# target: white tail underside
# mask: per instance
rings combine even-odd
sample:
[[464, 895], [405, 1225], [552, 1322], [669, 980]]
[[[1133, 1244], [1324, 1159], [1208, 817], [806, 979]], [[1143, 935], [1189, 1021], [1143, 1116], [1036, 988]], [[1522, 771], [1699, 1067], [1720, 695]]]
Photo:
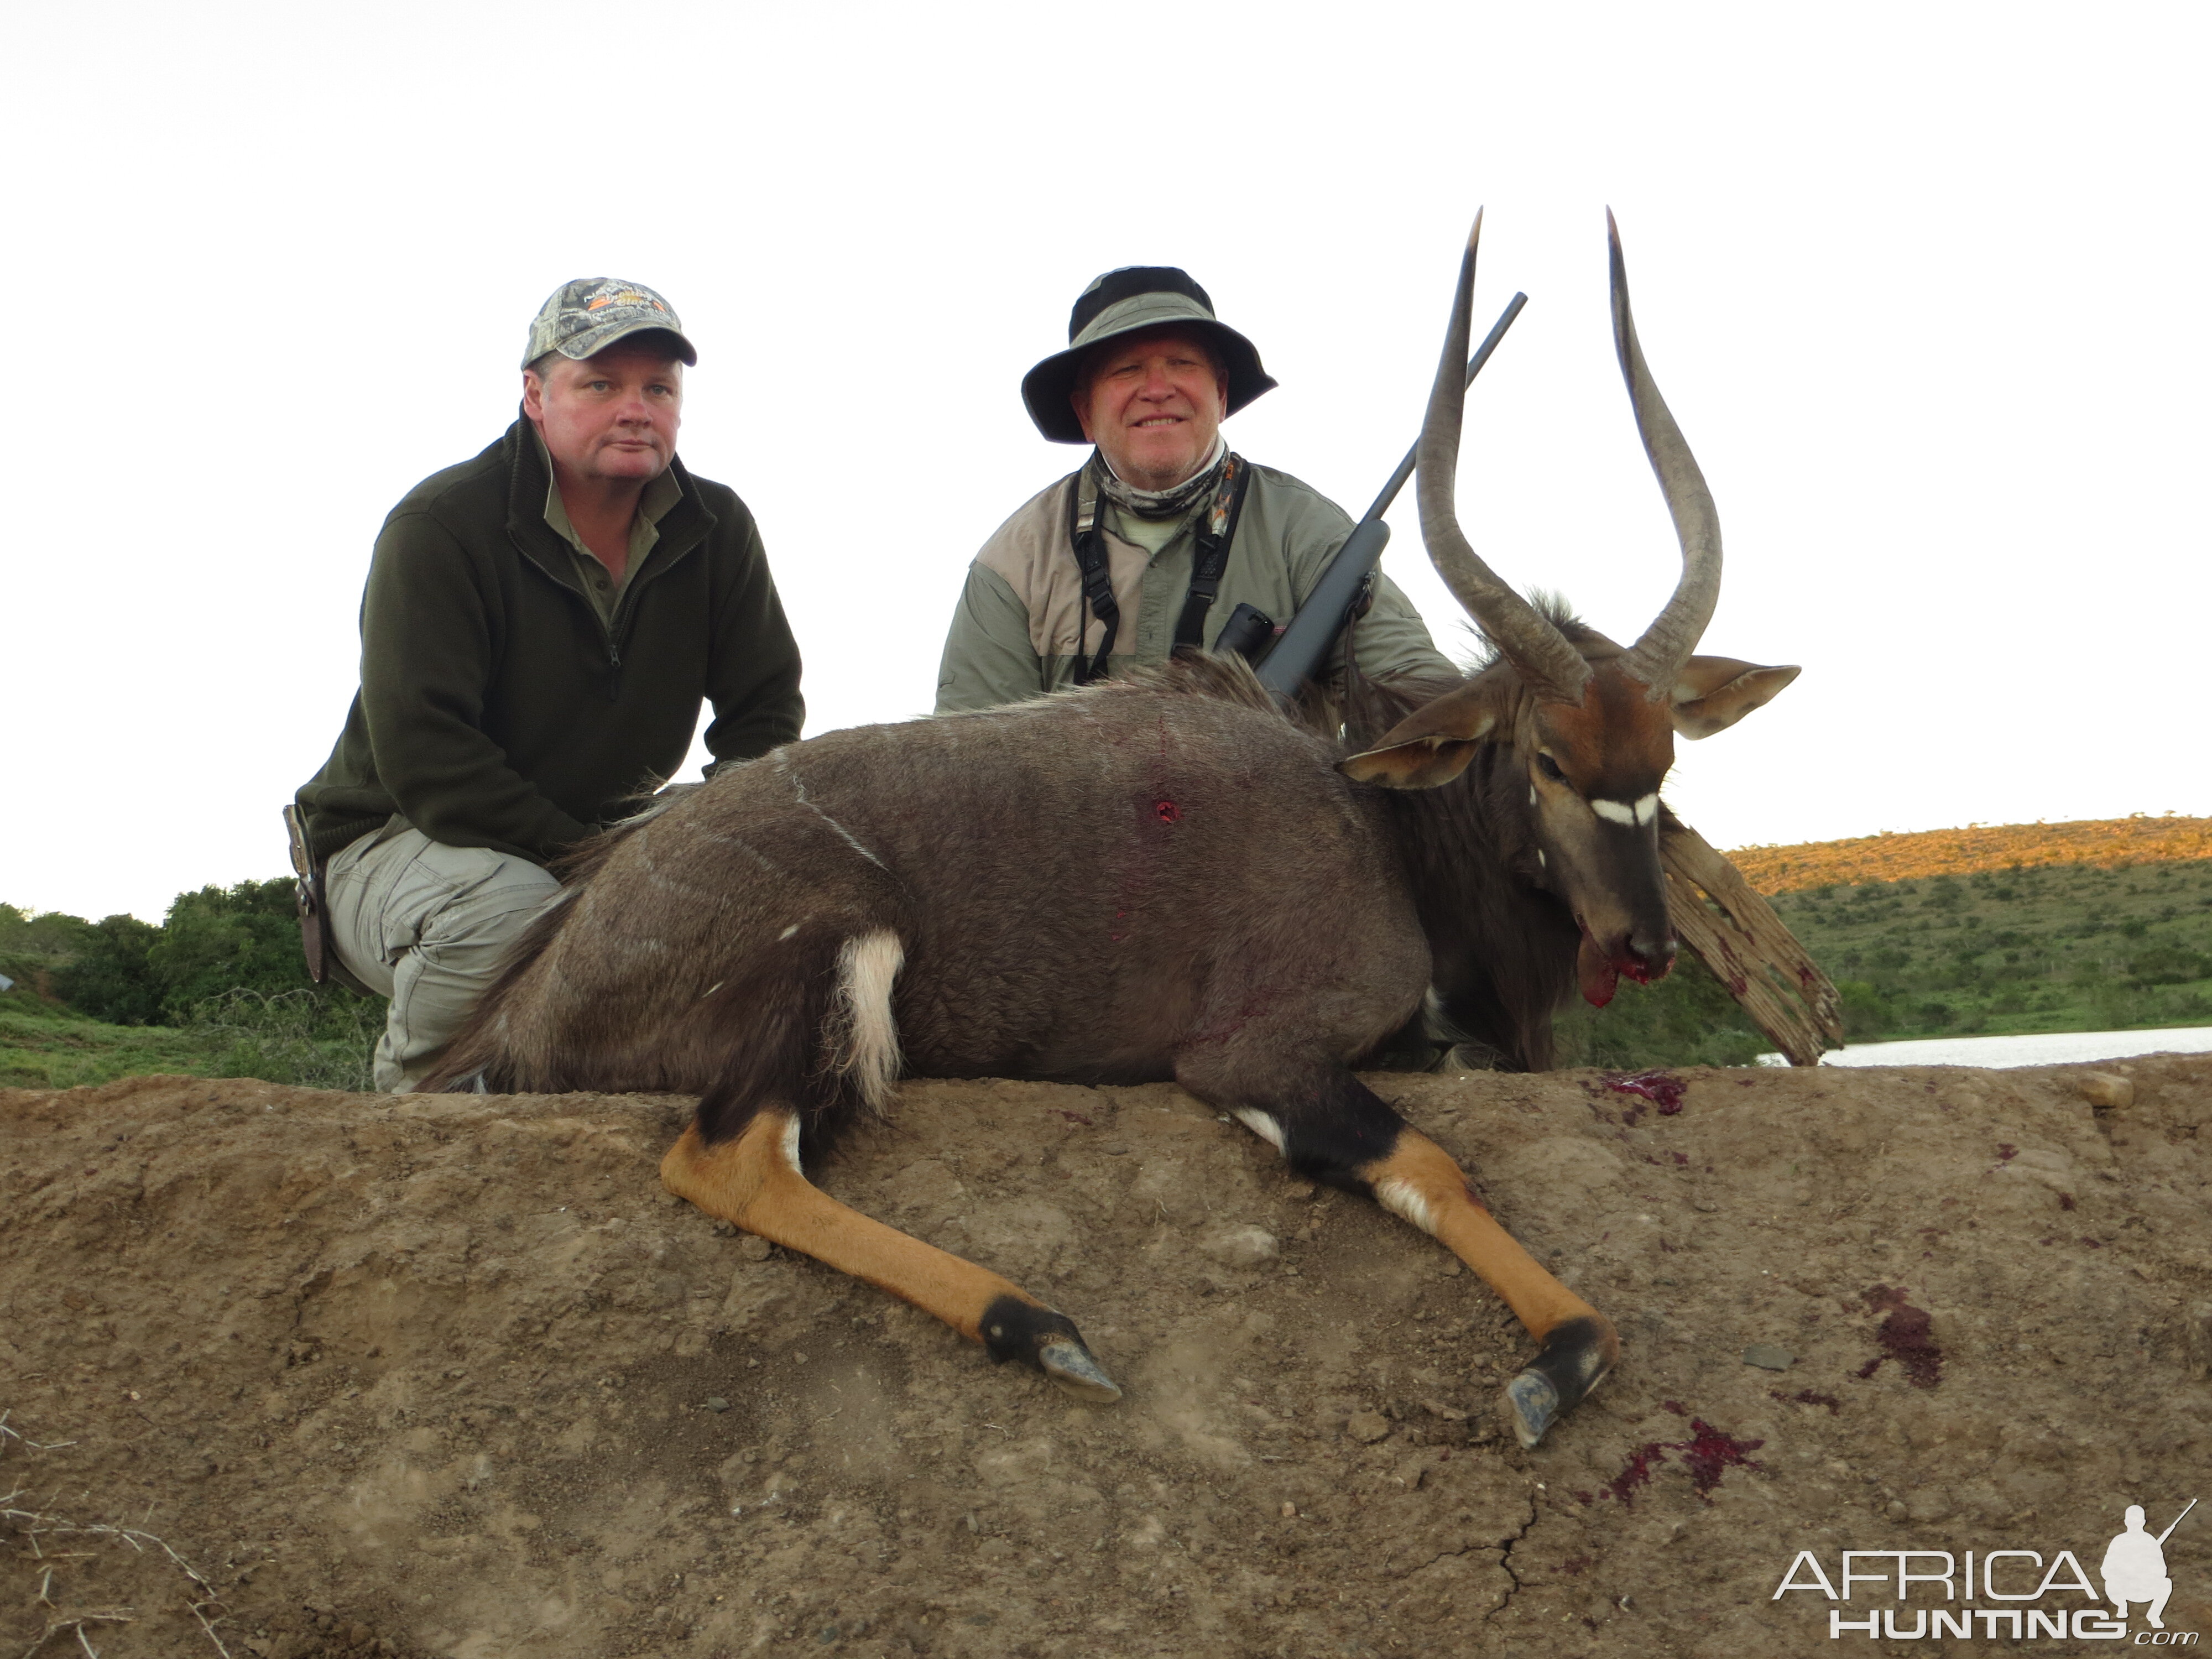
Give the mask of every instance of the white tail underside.
[[880, 1115], [887, 1109], [902, 1064], [898, 1036], [892, 1012], [891, 998], [895, 980], [903, 963], [903, 947], [897, 935], [888, 930], [877, 930], [846, 940], [838, 959], [836, 1006], [830, 1048], [832, 1066], [850, 1080], [868, 1109]]

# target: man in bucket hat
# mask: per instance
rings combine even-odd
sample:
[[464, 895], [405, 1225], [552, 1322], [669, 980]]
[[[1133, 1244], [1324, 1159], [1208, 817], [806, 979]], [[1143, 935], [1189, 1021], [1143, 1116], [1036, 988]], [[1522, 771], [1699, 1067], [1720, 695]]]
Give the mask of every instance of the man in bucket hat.
[[377, 1087], [404, 1091], [427, 1073], [496, 969], [506, 946], [558, 887], [546, 864], [618, 817], [683, 763], [704, 698], [714, 710], [704, 739], [717, 764], [757, 756], [799, 735], [800, 662], [750, 514], [732, 489], [692, 475], [675, 455], [685, 369], [697, 356], [668, 301], [647, 287], [613, 278], [568, 282], [548, 299], [529, 330], [520, 418], [480, 455], [422, 481], [392, 510], [377, 539], [361, 615], [362, 683], [331, 759], [296, 797], [295, 860], [321, 874], [319, 925], [338, 974], [391, 1000], [386, 1028], [374, 1060]]
[[[1274, 386], [1251, 342], [1218, 320], [1205, 290], [1176, 267], [1127, 267], [1100, 276], [1079, 297], [1070, 318], [1068, 349], [1045, 358], [1024, 376], [1021, 392], [1034, 423], [1050, 441], [1095, 446], [1085, 466], [1030, 499], [987, 543], [972, 564], [943, 652], [937, 702], [939, 714], [998, 706], [1169, 657], [1180, 644], [1223, 649], [1239, 633], [1261, 640], [1293, 616], [1353, 526], [1348, 514], [1298, 480], [1231, 453], [1218, 430], [1222, 421]], [[1452, 672], [1402, 592], [1378, 573], [1370, 608], [1350, 635], [1360, 671], [1373, 677]], [[1340, 674], [1345, 647], [1340, 641], [1328, 674]]]

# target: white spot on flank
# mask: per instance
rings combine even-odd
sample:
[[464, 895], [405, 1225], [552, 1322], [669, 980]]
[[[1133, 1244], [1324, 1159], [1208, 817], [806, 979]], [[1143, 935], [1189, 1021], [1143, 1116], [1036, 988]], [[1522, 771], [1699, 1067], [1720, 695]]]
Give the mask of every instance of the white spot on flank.
[[1285, 1150], [1285, 1138], [1280, 1121], [1259, 1108], [1232, 1108], [1231, 1115], [1255, 1134], [1270, 1144], [1279, 1153]]
[[1635, 811], [1629, 804], [1602, 799], [1593, 799], [1589, 803], [1594, 812], [1602, 819], [1622, 825], [1632, 826], [1638, 822]]
[[1640, 799], [1633, 804], [1636, 822], [1640, 825], [1654, 822], [1660, 799], [1655, 793]]
[[904, 960], [902, 943], [893, 932], [879, 929], [846, 940], [838, 959], [836, 1002], [830, 1029], [831, 1065], [835, 1070], [851, 1079], [867, 1109], [880, 1115], [887, 1108], [902, 1061], [891, 1006], [892, 986]]
[[1425, 1232], [1433, 1234], [1435, 1230], [1433, 1209], [1428, 1200], [1410, 1182], [1398, 1177], [1386, 1177], [1374, 1184], [1374, 1196], [1379, 1206], [1407, 1220]]
[[799, 930], [799, 924], [793, 924], [788, 926], [778, 935], [777, 942], [787, 940], [794, 935]]

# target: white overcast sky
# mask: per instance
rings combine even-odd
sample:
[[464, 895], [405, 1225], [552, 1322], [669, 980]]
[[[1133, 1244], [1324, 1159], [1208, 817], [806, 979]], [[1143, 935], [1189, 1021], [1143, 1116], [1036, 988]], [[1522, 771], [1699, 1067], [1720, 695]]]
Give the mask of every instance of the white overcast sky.
[[[1474, 394], [1460, 483], [1463, 520], [1507, 580], [1564, 590], [1600, 628], [1632, 637], [1670, 591], [1678, 557], [1614, 368], [1605, 314], [1602, 208], [1620, 214], [1646, 354], [1717, 495], [1729, 564], [1708, 649], [1806, 669], [1793, 690], [1732, 732], [1685, 750], [1669, 798], [1720, 846], [1996, 822], [2212, 810], [2200, 662], [2206, 605], [2206, 8], [2183, 4], [1047, 4], [117, 6], [27, 7], [10, 21], [7, 434], [18, 496], [1, 537], [0, 899], [37, 908], [158, 916], [177, 890], [283, 871], [278, 808], [326, 757], [356, 682], [356, 601], [380, 517], [416, 480], [491, 442], [513, 416], [526, 324], [564, 278], [619, 274], [665, 291], [697, 342], [681, 452], [756, 510], [805, 659], [810, 732], [926, 712], [945, 624], [972, 552], [1016, 506], [1080, 458], [1035, 435], [1016, 392], [1091, 275], [1132, 262], [1187, 266], [1283, 384], [1227, 428], [1234, 446], [1359, 510], [1413, 435], [1468, 217], [1488, 206], [1479, 305], [1486, 322], [1518, 287], [1532, 302]], [[1408, 496], [1388, 563], [1452, 649], [1462, 629], [1422, 557]]]

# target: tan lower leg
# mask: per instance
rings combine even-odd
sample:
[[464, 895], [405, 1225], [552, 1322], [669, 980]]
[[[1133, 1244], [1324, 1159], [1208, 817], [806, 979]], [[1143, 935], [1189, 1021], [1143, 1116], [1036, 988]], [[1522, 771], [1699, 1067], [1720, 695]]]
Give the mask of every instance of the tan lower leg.
[[763, 1112], [735, 1139], [708, 1148], [694, 1125], [687, 1129], [665, 1158], [660, 1170], [665, 1187], [706, 1212], [899, 1296], [976, 1341], [983, 1340], [981, 1326], [985, 1310], [1000, 1296], [1041, 1306], [1006, 1279], [844, 1206], [814, 1188], [795, 1166], [796, 1119], [787, 1113]]
[[1474, 1196], [1457, 1164], [1436, 1143], [1407, 1127], [1389, 1157], [1360, 1170], [1381, 1205], [1434, 1235], [1486, 1280], [1523, 1324], [1540, 1340], [1563, 1320], [1595, 1315], [1595, 1310], [1554, 1279], [1502, 1227]]

